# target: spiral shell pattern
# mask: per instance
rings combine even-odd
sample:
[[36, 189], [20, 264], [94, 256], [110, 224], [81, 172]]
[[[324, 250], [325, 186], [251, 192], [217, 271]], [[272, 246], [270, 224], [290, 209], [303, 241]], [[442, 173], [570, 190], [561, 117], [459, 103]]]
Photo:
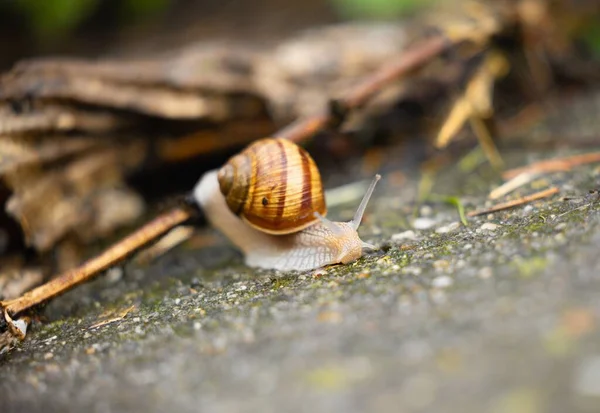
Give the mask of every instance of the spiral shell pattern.
[[252, 226], [264, 232], [274, 234], [286, 234], [299, 231], [318, 221], [314, 216], [315, 211], [324, 216], [326, 211], [322, 181], [317, 167], [311, 156], [301, 147], [285, 139], [266, 138], [254, 142], [241, 152], [233, 157], [219, 170], [218, 177], [220, 189], [230, 210]]

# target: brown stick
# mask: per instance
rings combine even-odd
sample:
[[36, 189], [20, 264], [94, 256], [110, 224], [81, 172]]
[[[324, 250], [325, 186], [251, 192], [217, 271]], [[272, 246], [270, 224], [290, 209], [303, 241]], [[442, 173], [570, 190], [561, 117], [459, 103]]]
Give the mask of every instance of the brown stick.
[[[385, 65], [374, 73], [366, 77], [364, 81], [354, 87], [338, 102], [344, 110], [356, 109], [367, 103], [371, 98], [389, 84], [425, 65], [433, 59], [457, 44], [440, 35], [418, 44], [406, 51], [396, 59]], [[336, 121], [335, 116], [330, 110], [326, 112], [298, 120], [276, 133], [275, 137], [288, 139], [297, 143], [309, 138], [332, 123]]]
[[521, 167], [505, 171], [501, 176], [505, 179], [510, 179], [522, 173], [527, 172], [546, 173], [550, 172], [565, 171], [577, 166], [596, 162], [600, 162], [600, 152], [591, 152], [593, 153], [588, 153], [561, 158], [540, 161]]
[[61, 275], [15, 299], [0, 303], [0, 308], [4, 308], [12, 316], [66, 292], [76, 286], [91, 279], [102, 271], [107, 269], [145, 245], [159, 237], [178, 225], [182, 224], [193, 216], [192, 209], [176, 208], [159, 216], [119, 242], [115, 244], [98, 256], [87, 261], [80, 266], [66, 272]]
[[548, 189], [511, 201], [499, 204], [487, 209], [472, 211], [466, 215], [469, 217], [472, 217], [500, 211], [504, 210], [525, 204], [544, 198], [548, 197], [555, 194], [559, 192], [559, 188], [553, 187]]

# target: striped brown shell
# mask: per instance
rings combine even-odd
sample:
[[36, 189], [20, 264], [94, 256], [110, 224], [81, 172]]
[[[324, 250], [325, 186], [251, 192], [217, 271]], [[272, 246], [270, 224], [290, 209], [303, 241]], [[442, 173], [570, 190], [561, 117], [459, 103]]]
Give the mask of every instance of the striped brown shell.
[[265, 138], [255, 142], [229, 160], [218, 172], [218, 178], [220, 189], [230, 210], [252, 226], [264, 232], [275, 234], [286, 234], [300, 231], [317, 221], [314, 215], [315, 211], [325, 216], [326, 208], [321, 178], [315, 162], [307, 152], [297, 145], [285, 139]]

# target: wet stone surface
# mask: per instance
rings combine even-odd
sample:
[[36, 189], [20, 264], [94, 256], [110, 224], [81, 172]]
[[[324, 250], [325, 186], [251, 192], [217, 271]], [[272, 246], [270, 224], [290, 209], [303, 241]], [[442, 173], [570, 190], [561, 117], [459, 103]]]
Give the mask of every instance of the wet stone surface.
[[[417, 182], [411, 180], [400, 189], [383, 180], [360, 232], [364, 240], [382, 246], [352, 265], [332, 267], [318, 272], [284, 274], [244, 268], [240, 256], [225, 244], [203, 249], [183, 245], [144, 268], [130, 262], [123, 271], [93, 282], [51, 303], [45, 313], [50, 321], [35, 326], [25, 342], [0, 360], [0, 403], [2, 412], [30, 411], [233, 412], [241, 411], [346, 412], [362, 411], [534, 413], [539, 412], [596, 412], [600, 403], [600, 253], [600, 201], [587, 192], [600, 186], [600, 167], [589, 166], [539, 179], [516, 192], [526, 194], [554, 185], [561, 189], [560, 195], [508, 211], [470, 219], [467, 228], [461, 224], [455, 208], [442, 203], [430, 203], [413, 213]], [[498, 182], [486, 168], [467, 174], [453, 166], [435, 180], [434, 193], [461, 197], [468, 211], [485, 205], [487, 194]], [[532, 157], [556, 156], [567, 153], [528, 154], [508, 153], [505, 158], [516, 167]], [[330, 217], [350, 218], [355, 205], [331, 210]]]

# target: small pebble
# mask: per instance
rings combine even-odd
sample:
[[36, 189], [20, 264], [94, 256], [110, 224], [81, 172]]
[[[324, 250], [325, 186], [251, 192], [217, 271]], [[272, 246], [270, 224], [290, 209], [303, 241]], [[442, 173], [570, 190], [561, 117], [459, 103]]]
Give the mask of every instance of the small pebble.
[[44, 354], [44, 359], [47, 360], [52, 359], [54, 356], [55, 355], [51, 352], [49, 352]]
[[117, 266], [109, 269], [106, 273], [105, 279], [107, 279], [109, 283], [115, 283], [122, 279], [124, 272], [122, 267]]
[[491, 267], [484, 267], [480, 269], [478, 273], [479, 278], [484, 279], [488, 279], [492, 277], [493, 275], [493, 271]]
[[563, 222], [564, 223], [560, 223], [556, 225], [554, 229], [558, 231], [560, 231], [564, 230], [567, 226], [567, 224]]
[[482, 224], [480, 228], [479, 229], [483, 231], [495, 231], [499, 226], [500, 225], [488, 222], [483, 224]]
[[440, 271], [446, 269], [450, 266], [450, 262], [446, 260], [437, 260], [433, 262], [433, 266], [436, 270]]
[[403, 232], [394, 234], [391, 237], [392, 241], [415, 240], [416, 240], [417, 236], [415, 232], [411, 230], [408, 230]]
[[412, 266], [408, 266], [403, 269], [403, 270], [405, 273], [415, 275], [419, 275], [422, 273], [422, 269], [420, 267]]
[[413, 222], [413, 227], [418, 230], [425, 230], [430, 228], [434, 226], [436, 222], [433, 219], [421, 217], [420, 218], [416, 218]]
[[583, 396], [600, 397], [600, 356], [596, 356], [594, 357], [588, 357], [580, 366], [575, 376], [574, 388], [576, 393]]
[[199, 279], [200, 278], [195, 277], [191, 279], [190, 286], [190, 287], [197, 290], [201, 288], [202, 288], [202, 284]]
[[435, 230], [435, 232], [440, 234], [453, 232], [454, 231], [456, 230], [460, 227], [460, 223], [456, 222], [454, 222], [447, 225], [440, 227]]
[[433, 211], [433, 210], [430, 206], [426, 205], [420, 208], [420, 215], [424, 217], [428, 217], [432, 215]]
[[432, 280], [432, 286], [436, 288], [446, 288], [450, 286], [454, 283], [454, 281], [451, 277], [447, 276], [439, 276]]

